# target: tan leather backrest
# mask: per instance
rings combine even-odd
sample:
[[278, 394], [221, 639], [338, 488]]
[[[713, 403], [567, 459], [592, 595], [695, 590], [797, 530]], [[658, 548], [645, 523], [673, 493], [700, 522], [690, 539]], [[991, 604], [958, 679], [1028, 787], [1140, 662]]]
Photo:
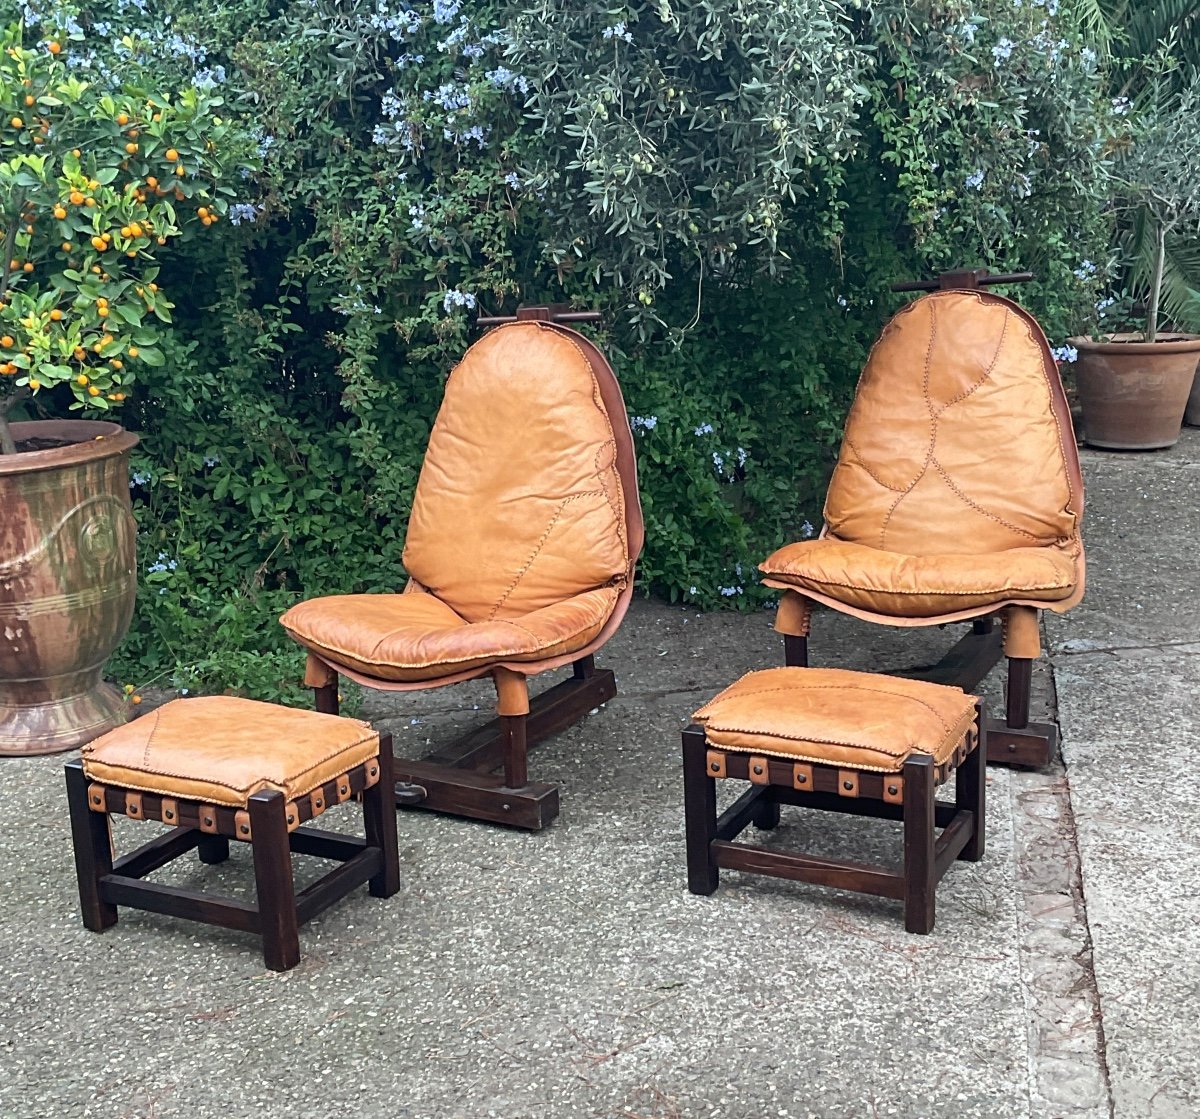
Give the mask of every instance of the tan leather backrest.
[[544, 323], [520, 322], [494, 329], [472, 346], [451, 374], [429, 442], [414, 501], [403, 558], [410, 576], [469, 621], [513, 618], [603, 585], [623, 585], [630, 571], [623, 487], [617, 468], [613, 429], [589, 357], [567, 332]]
[[1014, 302], [981, 291], [940, 291], [918, 299], [898, 312], [884, 329], [861, 376], [826, 501], [826, 533], [842, 540], [911, 555], [974, 554], [1031, 546], [1078, 548], [1082, 493], [1076, 449], [1057, 369], [1042, 331], [1034, 319]]

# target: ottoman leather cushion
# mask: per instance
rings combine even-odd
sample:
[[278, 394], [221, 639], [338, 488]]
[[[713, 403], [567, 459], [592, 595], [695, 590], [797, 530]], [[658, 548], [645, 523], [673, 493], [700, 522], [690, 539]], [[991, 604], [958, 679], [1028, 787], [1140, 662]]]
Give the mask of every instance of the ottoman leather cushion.
[[838, 669], [782, 667], [748, 673], [693, 714], [693, 719], [704, 728], [707, 741], [717, 748], [864, 770], [898, 772], [911, 754], [926, 753], [939, 765], [946, 762], [971, 726], [975, 715], [975, 698], [956, 688], [926, 682]]
[[363, 721], [233, 697], [216, 696], [174, 700], [136, 720], [106, 733], [82, 749], [84, 774], [92, 781], [161, 795], [241, 808], [254, 793], [275, 790], [292, 801], [379, 754], [379, 734]]

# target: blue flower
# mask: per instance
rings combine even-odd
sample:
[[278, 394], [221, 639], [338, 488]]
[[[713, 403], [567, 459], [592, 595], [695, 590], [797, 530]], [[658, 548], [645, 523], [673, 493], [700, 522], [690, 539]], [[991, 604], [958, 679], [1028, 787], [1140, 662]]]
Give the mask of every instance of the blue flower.
[[977, 169], [967, 176], [964, 181], [964, 185], [971, 189], [980, 190], [986, 176], [983, 170]]
[[228, 215], [230, 223], [234, 226], [255, 221], [263, 209], [254, 203], [234, 203], [229, 208]]
[[633, 416], [630, 420], [630, 426], [635, 431], [649, 431], [654, 429], [657, 425], [658, 421], [656, 416]]
[[463, 292], [457, 289], [452, 289], [446, 292], [443, 301], [444, 310], [449, 313], [456, 307], [465, 307], [473, 310], [476, 306], [476, 297], [471, 293]]
[[460, 11], [462, 0], [434, 0], [433, 7], [433, 17], [435, 22], [443, 25], [453, 22]]
[[694, 433], [697, 437], [701, 437], [707, 434], [712, 434], [714, 430], [712, 423], [704, 423], [694, 429]]
[[606, 40], [620, 40], [629, 43], [633, 41], [633, 36], [627, 29], [626, 23], [622, 20], [615, 24], [604, 29], [601, 36]]
[[1011, 40], [1006, 37], [1000, 39], [992, 49], [993, 58], [996, 65], [1008, 60], [1011, 56], [1015, 48], [1016, 44]]
[[1057, 363], [1062, 364], [1067, 364], [1074, 363], [1078, 357], [1078, 352], [1075, 347], [1068, 345], [1064, 345], [1059, 347], [1052, 349], [1052, 355]]

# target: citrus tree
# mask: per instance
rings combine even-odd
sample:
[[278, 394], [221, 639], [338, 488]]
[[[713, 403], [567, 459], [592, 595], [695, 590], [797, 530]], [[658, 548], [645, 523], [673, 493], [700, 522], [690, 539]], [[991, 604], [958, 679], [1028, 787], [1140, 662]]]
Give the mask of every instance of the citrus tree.
[[225, 183], [234, 127], [214, 114], [221, 102], [192, 87], [174, 95], [149, 89], [137, 81], [83, 81], [67, 65], [71, 51], [84, 48], [84, 30], [72, 24], [27, 44], [21, 24], [9, 25], [0, 41], [0, 363], [0, 454], [17, 451], [8, 422], [16, 406], [50, 390], [71, 396], [70, 408], [96, 414], [123, 403], [140, 366], [162, 365], [161, 324], [171, 322], [171, 303], [158, 284], [154, 253], [174, 239], [190, 237], [217, 223], [227, 211], [230, 189]]

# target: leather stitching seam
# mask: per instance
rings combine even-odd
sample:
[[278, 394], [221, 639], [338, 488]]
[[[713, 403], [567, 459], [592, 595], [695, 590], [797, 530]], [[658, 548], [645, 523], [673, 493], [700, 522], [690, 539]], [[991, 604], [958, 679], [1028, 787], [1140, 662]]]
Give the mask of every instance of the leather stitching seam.
[[1041, 541], [1035, 534], [1021, 528], [975, 502], [961, 490], [950, 475], [942, 466], [935, 457], [932, 461], [935, 469], [956, 496], [972, 509], [1017, 534], [1028, 538], [1041, 546]]

